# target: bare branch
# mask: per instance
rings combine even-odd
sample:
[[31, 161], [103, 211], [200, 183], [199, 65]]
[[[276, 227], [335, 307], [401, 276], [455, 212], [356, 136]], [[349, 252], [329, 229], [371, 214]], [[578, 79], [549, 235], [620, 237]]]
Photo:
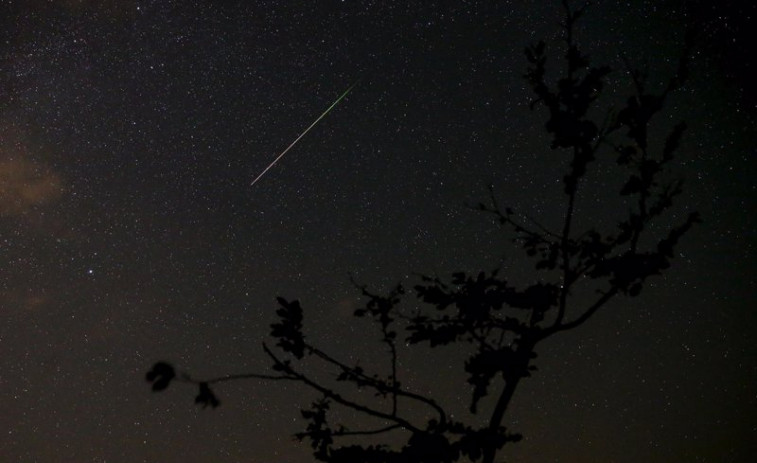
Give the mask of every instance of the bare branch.
[[[323, 360], [339, 368], [343, 371], [360, 379], [364, 384], [373, 388], [378, 392], [383, 393], [390, 393], [399, 396], [415, 400], [426, 404], [433, 408], [439, 414], [440, 422], [446, 422], [446, 414], [439, 404], [433, 400], [415, 393], [403, 390], [396, 386], [396, 382], [391, 386], [382, 381], [367, 375], [348, 366], [330, 356], [324, 352], [313, 348], [313, 353]], [[396, 406], [393, 406], [393, 410], [392, 414], [396, 415]]]
[[584, 311], [578, 318], [566, 323], [556, 323], [550, 327], [540, 332], [538, 335], [539, 340], [544, 339], [558, 332], [572, 329], [581, 325], [594, 315], [597, 311], [600, 308], [619, 292], [619, 288], [615, 286], [608, 291], [602, 294], [602, 296]]
[[346, 407], [365, 414], [371, 416], [391, 421], [404, 428], [414, 432], [420, 432], [421, 430], [405, 419], [382, 412], [346, 399], [334, 391], [319, 384], [305, 375], [294, 370], [289, 364], [278, 359], [267, 346], [263, 343], [263, 350], [274, 362], [274, 368], [279, 369], [292, 376], [304, 384], [318, 391], [328, 398]]
[[333, 436], [348, 436], [369, 435], [373, 435], [385, 433], [402, 427], [398, 424], [394, 424], [376, 430], [354, 431], [338, 430], [333, 432]]

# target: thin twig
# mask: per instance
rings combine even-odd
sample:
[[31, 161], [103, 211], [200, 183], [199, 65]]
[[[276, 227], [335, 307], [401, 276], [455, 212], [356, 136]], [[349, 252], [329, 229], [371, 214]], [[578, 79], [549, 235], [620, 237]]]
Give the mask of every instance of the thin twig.
[[326, 397], [346, 407], [368, 415], [394, 422], [398, 425], [414, 432], [421, 432], [421, 430], [405, 419], [385, 413], [346, 399], [332, 390], [320, 385], [305, 375], [296, 371], [287, 363], [283, 362], [274, 355], [264, 342], [263, 347], [264, 351], [274, 362], [277, 367], [288, 373], [304, 384], [320, 392]]

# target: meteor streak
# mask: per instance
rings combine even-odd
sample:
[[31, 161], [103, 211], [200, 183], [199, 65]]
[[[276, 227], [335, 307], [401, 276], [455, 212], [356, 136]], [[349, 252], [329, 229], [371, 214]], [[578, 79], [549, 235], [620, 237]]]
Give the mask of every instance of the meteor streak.
[[281, 158], [323, 118], [352, 90], [359, 81], [356, 81], [335, 101], [309, 126], [285, 149], [251, 182], [250, 186], [252, 186], [272, 168]]

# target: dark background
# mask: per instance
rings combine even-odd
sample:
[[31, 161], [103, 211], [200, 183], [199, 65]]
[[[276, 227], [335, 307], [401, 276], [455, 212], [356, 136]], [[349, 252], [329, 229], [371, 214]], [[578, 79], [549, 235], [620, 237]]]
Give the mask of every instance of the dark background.
[[[555, 74], [559, 71], [559, 2], [411, 2], [57, 1], [0, 1], [0, 451], [3, 461], [182, 462], [312, 462], [308, 448], [289, 437], [303, 426], [298, 410], [316, 396], [292, 384], [241, 382], [216, 388], [224, 405], [213, 411], [193, 407], [194, 389], [177, 387], [152, 395], [143, 374], [156, 360], [168, 360], [200, 377], [266, 369], [260, 347], [275, 316], [275, 295], [302, 299], [308, 336], [345, 359], [379, 367], [370, 327], [350, 317], [360, 299], [347, 274], [380, 292], [420, 271], [431, 274], [505, 266], [515, 280], [532, 278], [520, 255], [491, 219], [465, 206], [485, 199], [491, 183], [501, 203], [552, 224], [564, 210], [561, 180], [566, 157], [548, 149], [543, 113], [529, 111], [523, 47], [545, 38]], [[615, 301], [586, 325], [543, 346], [536, 376], [522, 383], [505, 424], [526, 438], [502, 453], [513, 462], [748, 462], [757, 451], [757, 375], [755, 271], [755, 52], [748, 44], [756, 8], [735, 3], [602, 1], [581, 20], [578, 41], [596, 62], [617, 68], [603, 102], [617, 105], [630, 88], [620, 52], [635, 66], [649, 66], [650, 85], [661, 85], [673, 71], [686, 27], [699, 30], [700, 44], [692, 59], [692, 77], [656, 121], [659, 134], [682, 118], [689, 126], [674, 175], [686, 178], [685, 191], [673, 209], [679, 219], [698, 209], [705, 221], [682, 240], [671, 272], [653, 279], [637, 299]], [[441, 350], [435, 360], [403, 352], [401, 378], [418, 391], [433, 392], [463, 414], [468, 402], [454, 352]], [[612, 226], [625, 212], [613, 200], [610, 154], [589, 174], [577, 215], [583, 224]], [[356, 88], [251, 189], [250, 182], [358, 77]]]

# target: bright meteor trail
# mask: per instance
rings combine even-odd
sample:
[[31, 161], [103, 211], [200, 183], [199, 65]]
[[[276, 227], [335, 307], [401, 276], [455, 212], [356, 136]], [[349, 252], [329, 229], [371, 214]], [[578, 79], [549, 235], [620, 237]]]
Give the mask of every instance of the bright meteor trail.
[[335, 101], [309, 126], [282, 152], [251, 182], [250, 186], [252, 186], [262, 177], [303, 137], [322, 119], [348, 94], [359, 81], [356, 81]]

